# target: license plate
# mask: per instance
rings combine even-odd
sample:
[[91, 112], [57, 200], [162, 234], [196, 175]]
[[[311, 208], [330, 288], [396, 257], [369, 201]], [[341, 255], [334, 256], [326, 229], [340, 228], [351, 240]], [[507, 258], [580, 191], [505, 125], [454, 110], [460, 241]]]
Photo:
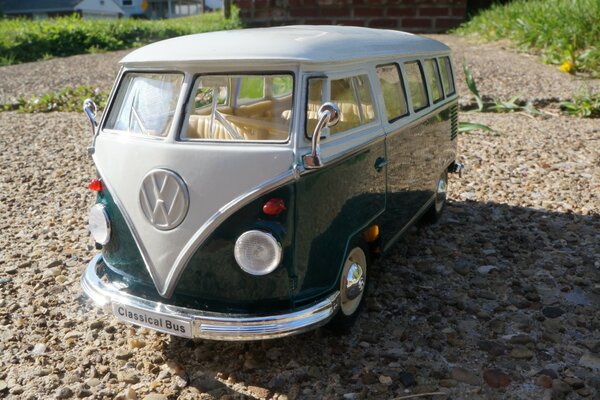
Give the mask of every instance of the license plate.
[[191, 338], [192, 336], [192, 326], [191, 321], [178, 318], [168, 317], [152, 312], [113, 302], [112, 307], [113, 314], [120, 320], [132, 323], [136, 325], [149, 328], [155, 330], [174, 335]]

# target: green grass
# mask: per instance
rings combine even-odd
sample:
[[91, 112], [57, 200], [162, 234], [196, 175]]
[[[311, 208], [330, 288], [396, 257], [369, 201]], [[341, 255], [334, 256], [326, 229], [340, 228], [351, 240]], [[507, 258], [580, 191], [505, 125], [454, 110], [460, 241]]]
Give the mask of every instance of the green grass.
[[198, 16], [154, 21], [130, 19], [88, 20], [75, 16], [44, 20], [0, 19], [0, 65], [5, 65], [73, 55], [125, 49], [172, 37], [195, 33], [232, 29], [241, 27], [237, 9], [233, 9], [232, 18], [226, 21], [220, 13], [208, 13]]
[[476, 16], [455, 31], [464, 35], [474, 35], [489, 40], [509, 39], [527, 51], [541, 54], [546, 63], [561, 65], [566, 72], [579, 72], [596, 77], [600, 76], [600, 0], [515, 0], [505, 5], [496, 5]]
[[90, 86], [83, 85], [73, 88], [69, 87], [55, 92], [49, 92], [41, 96], [29, 98], [23, 97], [19, 98], [15, 104], [8, 104], [0, 105], [0, 111], [17, 110], [24, 113], [34, 113], [58, 111], [74, 111], [78, 112], [82, 110], [84, 99], [91, 98], [97, 105], [100, 110], [105, 108], [109, 93], [106, 91], [101, 91]]

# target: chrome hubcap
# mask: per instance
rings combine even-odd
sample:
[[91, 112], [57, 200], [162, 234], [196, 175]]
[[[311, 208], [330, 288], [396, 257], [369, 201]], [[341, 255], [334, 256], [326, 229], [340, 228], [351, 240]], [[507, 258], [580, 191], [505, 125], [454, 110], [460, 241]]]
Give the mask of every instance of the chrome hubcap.
[[445, 175], [444, 175], [439, 179], [436, 190], [435, 205], [436, 212], [440, 212], [446, 200], [447, 192], [447, 179]]
[[359, 247], [355, 247], [351, 251], [344, 265], [340, 288], [340, 307], [342, 312], [346, 315], [350, 316], [358, 309], [363, 295], [366, 282], [367, 265], [366, 256], [363, 250]]

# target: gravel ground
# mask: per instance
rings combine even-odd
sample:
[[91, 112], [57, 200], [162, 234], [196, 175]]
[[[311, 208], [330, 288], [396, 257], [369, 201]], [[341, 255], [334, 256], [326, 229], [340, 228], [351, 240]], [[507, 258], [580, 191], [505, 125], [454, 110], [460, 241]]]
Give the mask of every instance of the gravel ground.
[[464, 118], [491, 125], [498, 133], [460, 135], [460, 154], [469, 167], [461, 180], [452, 176], [449, 204], [439, 224], [413, 229], [370, 269], [371, 288], [364, 311], [351, 335], [338, 337], [322, 329], [295, 337], [252, 343], [230, 343], [183, 340], [121, 323], [93, 306], [81, 294], [78, 281], [85, 266], [96, 250], [85, 228], [85, 216], [94, 196], [86, 187], [94, 171], [86, 152], [90, 137], [88, 122], [82, 113], [23, 114], [0, 112], [0, 209], [0, 397], [31, 399], [51, 398], [226, 399], [247, 398], [298, 399], [387, 399], [431, 392], [446, 393], [431, 399], [600, 399], [600, 127], [598, 121], [561, 116], [530, 117], [524, 114], [470, 114]]
[[110, 90], [119, 69], [118, 61], [132, 50], [119, 51], [101, 54], [79, 55], [36, 62], [0, 67], [0, 104], [13, 102], [18, 98], [23, 96], [27, 98], [38, 96], [67, 87], [75, 87], [81, 85], [90, 85], [105, 90]]

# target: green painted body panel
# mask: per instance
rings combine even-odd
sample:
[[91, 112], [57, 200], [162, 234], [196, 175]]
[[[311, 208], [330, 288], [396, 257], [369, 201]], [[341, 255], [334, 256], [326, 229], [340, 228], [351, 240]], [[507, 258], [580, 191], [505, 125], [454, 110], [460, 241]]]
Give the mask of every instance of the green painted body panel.
[[[182, 275], [172, 297], [168, 299], [161, 297], [158, 293], [147, 270], [131, 233], [108, 191], [104, 190], [98, 197], [98, 202], [104, 204], [112, 222], [111, 240], [103, 249], [103, 256], [111, 270], [111, 279], [128, 284], [128, 293], [174, 305], [218, 312], [243, 312], [258, 313], [291, 308], [290, 291], [292, 274], [293, 251], [292, 247], [294, 236], [293, 221], [294, 199], [294, 185], [290, 184], [257, 199], [234, 214], [220, 226], [213, 233], [191, 258]], [[282, 264], [273, 272], [264, 276], [253, 276], [242, 271], [235, 260], [233, 250], [236, 239], [244, 232], [251, 229], [259, 229], [271, 232], [280, 241], [283, 251]], [[275, 197], [283, 199], [288, 209], [279, 215], [271, 217], [262, 213], [262, 206], [267, 200]]]
[[374, 166], [378, 157], [385, 157], [385, 142], [380, 139], [347, 158], [305, 175], [297, 183], [296, 218], [295, 264], [297, 279], [297, 286], [294, 292], [294, 302], [298, 304], [320, 298], [336, 289], [347, 250], [348, 242], [378, 216], [385, 209], [385, 168], [378, 173]]

